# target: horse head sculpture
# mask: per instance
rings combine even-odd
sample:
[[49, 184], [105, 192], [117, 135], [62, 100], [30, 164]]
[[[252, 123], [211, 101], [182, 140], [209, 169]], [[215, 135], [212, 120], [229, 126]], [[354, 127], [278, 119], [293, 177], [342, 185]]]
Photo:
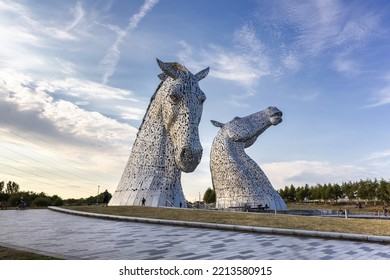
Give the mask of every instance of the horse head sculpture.
[[257, 140], [258, 136], [264, 132], [268, 128], [273, 125], [276, 125], [282, 122], [282, 112], [275, 107], [268, 107], [267, 109], [258, 112], [245, 117], [236, 117], [225, 125], [225, 124], [212, 120], [211, 121], [214, 126], [222, 128], [225, 132], [227, 137], [236, 142], [245, 142], [245, 148], [249, 147]]
[[200, 122], [203, 109], [203, 104], [207, 97], [200, 88], [198, 82], [207, 76], [209, 68], [203, 70], [194, 75], [188, 71], [185, 67], [177, 63], [165, 63], [157, 59], [158, 64], [163, 73], [158, 76], [163, 81], [158, 91], [162, 93], [161, 97], [162, 99], [162, 120], [165, 128], [169, 135], [174, 147], [175, 161], [180, 170], [184, 172], [193, 172], [200, 162], [203, 150], [199, 138], [198, 126]]
[[242, 118], [237, 117], [225, 124], [215, 121], [211, 121], [213, 125], [220, 128], [220, 129], [212, 144], [210, 160], [210, 164], [213, 186], [216, 193], [217, 203], [217, 207], [235, 207], [248, 206], [262, 207], [281, 210], [287, 208], [283, 200], [273, 188], [267, 177], [258, 165], [245, 153], [244, 149], [250, 147], [265, 130], [271, 126], [279, 124], [282, 120], [282, 112], [275, 107], [269, 107], [269, 108]]
[[203, 70], [194, 75], [178, 62], [163, 62], [157, 59], [157, 62], [163, 73], [158, 76], [161, 81], [152, 97], [140, 127], [129, 158], [121, 179], [109, 205], [134, 205], [187, 207], [181, 184], [181, 172], [191, 172], [195, 170], [201, 160], [203, 150], [200, 142], [198, 128], [201, 117], [206, 96], [200, 88], [198, 82], [207, 76], [209, 68]]

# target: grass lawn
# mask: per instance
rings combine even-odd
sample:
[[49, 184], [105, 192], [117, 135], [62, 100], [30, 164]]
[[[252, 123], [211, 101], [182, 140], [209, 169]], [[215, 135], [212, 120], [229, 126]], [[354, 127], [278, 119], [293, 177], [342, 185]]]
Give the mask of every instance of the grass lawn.
[[[214, 223], [264, 227], [310, 230], [320, 231], [339, 232], [372, 235], [377, 235], [390, 236], [390, 220], [332, 218], [308, 216], [295, 216], [291, 215], [252, 213], [205, 210], [165, 208], [160, 208], [136, 206], [114, 206], [110, 207], [92, 206], [75, 206], [66, 208], [74, 210], [106, 214], [139, 217], [174, 220]], [[288, 205], [290, 209], [306, 209], [299, 206], [295, 207]], [[322, 205], [322, 209], [331, 209], [330, 205]], [[320, 209], [319, 205], [311, 205], [312, 209]], [[334, 209], [340, 209], [339, 205]]]
[[0, 246], [0, 260], [56, 260], [56, 258], [54, 258], [37, 254], [21, 251], [23, 250], [17, 250]]

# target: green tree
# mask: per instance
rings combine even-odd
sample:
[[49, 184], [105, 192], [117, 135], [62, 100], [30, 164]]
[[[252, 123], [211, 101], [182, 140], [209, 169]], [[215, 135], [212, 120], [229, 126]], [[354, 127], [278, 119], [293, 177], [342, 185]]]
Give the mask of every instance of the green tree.
[[297, 187], [296, 192], [296, 199], [301, 202], [305, 199], [306, 195], [306, 192], [304, 187]]
[[385, 206], [390, 200], [390, 186], [389, 182], [387, 182], [383, 179], [381, 179], [379, 183], [379, 185], [377, 189], [377, 195], [378, 199], [382, 200]]
[[343, 197], [343, 192], [341, 186], [339, 184], [335, 184], [334, 186], [333, 184], [333, 199], [337, 202], [338, 199]]
[[49, 197], [45, 196], [46, 197], [40, 196], [36, 198], [32, 201], [31, 205], [33, 206], [40, 207], [46, 207], [51, 205], [52, 203], [51, 199]]
[[51, 197], [52, 205], [55, 206], [61, 206], [65, 203], [64, 202], [61, 197], [57, 196], [58, 195], [54, 195]]
[[288, 198], [289, 201], [295, 201], [296, 199], [296, 189], [292, 183], [289, 189]]
[[372, 190], [370, 192], [371, 197], [374, 201], [374, 205], [376, 206], [377, 194], [379, 186], [379, 183], [377, 179], [375, 178], [374, 182], [372, 182]]
[[311, 189], [308, 184], [305, 184], [304, 191], [304, 192], [305, 197], [303, 198], [310, 199], [311, 199]]
[[3, 193], [4, 189], [4, 181], [1, 181], [0, 184], [0, 193]]
[[204, 194], [203, 199], [204, 202], [207, 203], [215, 203], [216, 201], [216, 195], [214, 190], [210, 188], [208, 188]]
[[357, 190], [358, 188], [356, 183], [352, 183], [350, 180], [349, 182], [345, 183], [342, 184], [342, 189], [343, 193], [347, 196], [350, 201], [356, 199], [357, 195]]
[[[285, 189], [279, 189], [278, 192], [282, 199], [287, 199], [286, 194]], [[287, 188], [287, 186], [284, 187]]]
[[19, 185], [17, 183], [9, 181], [7, 184], [6, 192], [11, 195], [16, 194], [19, 192]]

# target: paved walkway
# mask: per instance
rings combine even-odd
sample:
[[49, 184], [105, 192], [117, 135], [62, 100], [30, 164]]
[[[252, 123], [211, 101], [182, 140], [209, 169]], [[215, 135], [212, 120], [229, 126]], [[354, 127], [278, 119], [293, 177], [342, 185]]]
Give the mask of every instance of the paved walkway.
[[142, 260], [151, 259], [155, 260], [164, 259], [174, 260], [197, 259], [211, 259], [215, 260], [230, 259], [304, 260], [353, 259], [390, 259], [390, 244], [371, 243], [303, 237], [238, 232], [186, 227], [107, 220], [78, 216], [55, 212], [50, 210], [30, 210], [24, 211], [8, 210], [0, 212], [0, 245], [13, 246], [18, 246], [50, 255], [55, 255], [70, 259], [133, 259]]

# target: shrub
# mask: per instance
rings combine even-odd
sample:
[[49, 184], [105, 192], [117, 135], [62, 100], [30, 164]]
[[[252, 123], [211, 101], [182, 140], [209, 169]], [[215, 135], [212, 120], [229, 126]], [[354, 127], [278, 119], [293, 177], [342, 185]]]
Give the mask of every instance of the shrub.
[[40, 197], [42, 196], [35, 198], [32, 202], [32, 206], [41, 207], [46, 207], [51, 205], [52, 203], [51, 199], [48, 197]]

